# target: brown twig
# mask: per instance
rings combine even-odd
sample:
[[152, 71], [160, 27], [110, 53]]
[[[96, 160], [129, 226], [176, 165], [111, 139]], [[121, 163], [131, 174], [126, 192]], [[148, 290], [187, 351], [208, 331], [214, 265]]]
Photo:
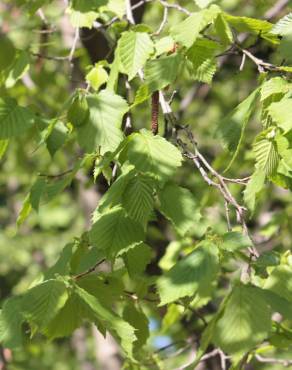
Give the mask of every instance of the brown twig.
[[277, 16], [289, 2], [289, 0], [279, 0], [264, 14], [264, 18], [268, 20], [269, 20]]
[[156, 135], [158, 132], [158, 126], [159, 108], [159, 93], [160, 92], [156, 91], [152, 94], [151, 114], [151, 130], [154, 135]]
[[105, 263], [105, 258], [99, 261], [93, 266], [84, 272], [78, 274], [73, 277], [76, 281], [77, 280], [95, 271], [98, 266], [101, 265], [104, 261]]

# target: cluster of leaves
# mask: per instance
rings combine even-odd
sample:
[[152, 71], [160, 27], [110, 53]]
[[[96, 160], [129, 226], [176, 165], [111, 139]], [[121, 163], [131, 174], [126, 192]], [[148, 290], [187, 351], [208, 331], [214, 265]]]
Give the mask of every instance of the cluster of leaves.
[[[259, 19], [231, 15], [207, 1], [196, 2], [202, 9], [192, 12], [166, 29], [162, 36], [146, 24], [131, 25], [125, 18], [125, 1], [92, 1], [72, 0], [67, 10], [75, 29], [97, 27], [109, 24], [107, 32], [113, 43], [114, 58], [110, 63], [105, 60], [97, 62], [84, 76], [88, 87], [76, 89], [52, 119], [35, 107], [22, 106], [8, 91], [25, 76], [33, 62], [31, 49], [17, 50], [7, 35], [0, 35], [0, 81], [5, 92], [0, 99], [0, 157], [4, 156], [7, 149], [16, 140], [33, 137], [39, 148], [46, 148], [53, 164], [57, 155], [69, 146], [77, 149], [70, 159], [71, 169], [57, 176], [38, 174], [24, 201], [17, 220], [20, 227], [33, 213], [60, 196], [81, 171], [92, 173], [91, 187], [103, 177], [109, 185], [94, 211], [90, 228], [65, 246], [57, 262], [25, 291], [4, 301], [0, 316], [0, 340], [3, 346], [14, 349], [22, 346], [24, 329], [29, 327], [31, 335], [40, 333], [51, 339], [68, 336], [85, 322], [93, 322], [101, 333], [110, 332], [120, 344], [125, 356], [125, 369], [160, 368], [160, 360], [147, 351], [146, 343], [149, 336], [149, 304], [157, 314], [162, 306], [167, 306], [163, 326], [165, 331], [189, 310], [201, 309], [214, 300], [217, 288], [229, 288], [211, 316], [205, 329], [199, 324], [197, 329], [201, 333], [199, 349], [193, 363], [188, 367], [193, 370], [210, 345], [218, 347], [229, 355], [234, 369], [251, 360], [263, 347], [264, 341], [275, 347], [283, 348], [291, 343], [292, 263], [290, 251], [262, 253], [259, 257], [248, 254], [254, 244], [241, 223], [228, 231], [216, 232], [216, 226], [211, 224], [201, 232], [198, 224], [204, 224], [205, 212], [190, 189], [178, 183], [175, 175], [186, 165], [184, 158], [185, 151], [178, 136], [176, 123], [171, 127], [173, 135], [164, 135], [162, 126], [158, 135], [152, 134], [149, 123], [141, 129], [127, 133], [127, 120], [135, 122], [135, 112], [158, 91], [163, 95], [169, 86], [174, 90], [182, 74], [189, 80], [211, 84], [216, 73], [220, 74], [217, 57], [231, 51], [248, 57], [260, 71], [259, 86], [217, 125], [216, 134], [228, 154], [228, 169], [233, 168], [246, 140], [247, 125], [256, 111], [261, 127], [252, 144], [251, 153], [255, 163], [244, 192], [244, 204], [251, 216], [255, 211], [256, 202], [270, 182], [282, 188], [292, 190], [292, 122], [290, 114], [292, 85], [289, 79], [291, 55], [286, 50], [291, 35], [292, 18], [289, 14], [275, 24]], [[161, 272], [160, 276], [148, 274], [147, 267], [157, 255], [151, 244], [151, 226], [161, 216], [170, 223], [174, 237], [165, 254], [158, 262]], [[276, 65], [264, 62], [251, 54], [236, 40], [242, 32], [275, 48], [279, 47], [279, 54], [288, 64]], [[52, 1], [19, 1], [19, 5], [34, 18], [36, 11]], [[248, 267], [248, 277], [238, 273], [238, 266]], [[127, 95], [124, 80], [135, 92], [134, 96]], [[275, 312], [282, 314], [281, 323], [272, 319]], [[204, 175], [200, 168], [196, 176]], [[67, 59], [71, 62], [71, 50]]]

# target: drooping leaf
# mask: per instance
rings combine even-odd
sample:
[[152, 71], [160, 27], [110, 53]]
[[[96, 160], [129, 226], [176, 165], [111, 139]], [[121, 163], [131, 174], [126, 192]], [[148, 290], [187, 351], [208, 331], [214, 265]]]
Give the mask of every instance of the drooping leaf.
[[0, 160], [1, 160], [5, 153], [8, 147], [9, 141], [10, 140], [0, 140]]
[[123, 138], [123, 134], [120, 128], [122, 123], [122, 119], [128, 108], [126, 101], [121, 97], [106, 90], [104, 90], [95, 95], [91, 95], [87, 97], [88, 106], [90, 111], [88, 120], [85, 124], [78, 128], [78, 140], [81, 146], [88, 152], [92, 152], [99, 148], [102, 155], [108, 151], [114, 151], [119, 145]]
[[177, 42], [188, 48], [194, 43], [199, 36], [201, 31], [209, 24], [213, 22], [216, 18], [220, 12], [220, 8], [213, 4], [210, 8], [202, 10], [202, 11], [194, 13], [180, 23], [171, 27], [170, 32], [171, 35], [174, 39]]
[[21, 308], [22, 313], [27, 320], [40, 328], [44, 328], [56, 315], [59, 311], [64, 305], [68, 297], [66, 286], [63, 281], [52, 279], [44, 282], [32, 288], [23, 296]]
[[176, 263], [171, 269], [158, 279], [157, 285], [162, 305], [175, 301], [186, 296], [191, 297], [197, 294], [203, 298], [209, 292], [212, 287], [212, 283], [215, 279], [218, 271], [218, 251], [216, 245], [208, 241], [203, 241], [194, 251]]
[[290, 86], [289, 82], [281, 77], [273, 77], [263, 83], [260, 89], [261, 98], [261, 102], [267, 99], [271, 96], [277, 94], [279, 94], [283, 95], [289, 91]]
[[243, 139], [246, 126], [250, 118], [252, 113], [256, 107], [256, 99], [257, 99], [259, 90], [257, 88], [229, 114], [220, 122], [217, 130], [217, 134], [221, 141], [223, 146], [231, 152], [233, 156], [227, 167], [228, 168], [231, 166], [239, 151], [240, 145]]
[[152, 133], [146, 130], [141, 130], [140, 133], [136, 133], [131, 136], [125, 149], [129, 162], [135, 166], [136, 170], [154, 177], [160, 181], [164, 181], [173, 175], [177, 168], [181, 165], [182, 159], [182, 155], [178, 149], [159, 135], [154, 136]]
[[251, 212], [253, 213], [255, 208], [256, 200], [257, 197], [260, 192], [264, 187], [266, 177], [264, 171], [260, 169], [256, 169], [256, 171], [252, 174], [251, 178], [248, 183], [245, 190], [244, 191], [244, 199], [245, 203]]
[[125, 73], [129, 76], [129, 80], [133, 79], [136, 75], [139, 70], [143, 67], [147, 60], [153, 52], [154, 48], [153, 43], [148, 33], [142, 32], [138, 32], [128, 31], [123, 33], [119, 41], [118, 46], [119, 59], [121, 66], [121, 72]]
[[218, 346], [225, 352], [239, 358], [256, 345], [261, 343], [267, 336], [271, 328], [271, 313], [270, 309], [263, 298], [258, 292], [258, 288], [249, 285], [237, 284], [234, 287], [229, 298], [222, 316], [218, 321], [214, 333], [214, 343]]
[[113, 259], [120, 253], [132, 245], [139, 242], [143, 241], [144, 237], [144, 232], [142, 227], [139, 223], [135, 222], [129, 218], [121, 207], [115, 207], [110, 210], [102, 214], [93, 225], [89, 234], [91, 243], [96, 247], [103, 250], [108, 258]]
[[28, 109], [18, 105], [15, 99], [9, 98], [0, 98], [0, 139], [8, 139], [12, 137], [16, 137], [21, 135], [30, 128], [31, 128], [34, 123], [34, 114]]
[[130, 325], [136, 329], [135, 331], [135, 335], [137, 339], [134, 343], [134, 350], [136, 351], [143, 346], [146, 342], [149, 336], [149, 323], [147, 317], [140, 307], [136, 306], [132, 303], [128, 302], [123, 311], [123, 317]]
[[21, 347], [23, 338], [22, 337], [22, 324], [24, 319], [21, 313], [21, 305], [22, 297], [14, 297], [7, 300], [4, 304], [0, 313], [0, 343], [4, 346], [12, 349]]
[[131, 358], [133, 349], [133, 343], [136, 339], [134, 332], [134, 328], [127, 322], [122, 319], [111, 310], [105, 307], [99, 302], [97, 298], [90, 294], [80, 287], [76, 286], [74, 290], [81, 300], [86, 309], [90, 310], [97, 320], [102, 322], [106, 329], [110, 331], [113, 336], [120, 342], [122, 347], [128, 356]]
[[197, 224], [200, 218], [200, 213], [197, 202], [192, 194], [188, 189], [180, 187], [174, 184], [169, 183], [159, 192], [160, 210], [166, 218], [170, 220], [173, 224], [179, 234], [183, 236], [193, 227]]
[[286, 265], [281, 265], [275, 267], [269, 276], [264, 285], [264, 289], [270, 290], [271, 291], [277, 294], [288, 301], [292, 303], [292, 271], [290, 266]]
[[0, 37], [0, 47], [1, 51], [0, 60], [0, 72], [5, 69], [11, 66], [14, 60], [16, 51], [12, 42], [6, 35], [1, 32]]

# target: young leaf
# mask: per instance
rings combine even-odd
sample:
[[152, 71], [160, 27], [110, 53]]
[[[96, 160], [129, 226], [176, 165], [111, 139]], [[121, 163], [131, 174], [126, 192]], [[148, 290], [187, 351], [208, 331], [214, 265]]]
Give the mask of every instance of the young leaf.
[[143, 241], [144, 237], [144, 232], [142, 226], [129, 218], [121, 207], [115, 207], [110, 210], [102, 214], [93, 225], [90, 231], [89, 235], [91, 243], [99, 249], [103, 250], [108, 258], [113, 260], [116, 256], [118, 254], [122, 252], [133, 244]]
[[270, 22], [263, 20], [253, 18], [243, 17], [234, 16], [229, 14], [224, 13], [224, 17], [227, 22], [239, 32], [248, 32], [254, 34], [263, 36], [271, 31], [271, 30], [273, 26]]
[[258, 96], [259, 91], [260, 90], [256, 89], [229, 114], [220, 122], [217, 130], [217, 134], [222, 143], [223, 146], [231, 152], [233, 156], [227, 167], [227, 169], [231, 166], [239, 151], [240, 145], [243, 139], [246, 126], [250, 118], [252, 113], [256, 107], [256, 100]]
[[174, 184], [168, 183], [159, 193], [160, 209], [164, 216], [172, 222], [175, 228], [180, 235], [183, 236], [193, 227], [196, 225], [200, 218], [200, 213], [197, 202], [191, 192], [187, 189], [178, 186]]
[[188, 48], [194, 43], [199, 36], [201, 31], [209, 24], [213, 22], [221, 11], [219, 7], [215, 5], [213, 5], [209, 8], [196, 13], [194, 13], [187, 18], [182, 22], [170, 28], [170, 33], [174, 40], [177, 42]]
[[104, 68], [103, 67], [103, 66], [97, 63], [87, 74], [86, 76], [86, 80], [94, 90], [99, 90], [100, 86], [101, 86], [108, 81], [108, 74]]
[[14, 86], [17, 81], [28, 71], [30, 62], [30, 57], [27, 51], [20, 51], [17, 55], [14, 61], [13, 65], [12, 65], [5, 83], [6, 88], [10, 88]]
[[142, 68], [147, 60], [154, 51], [153, 43], [148, 33], [142, 32], [138, 32], [128, 31], [123, 33], [119, 41], [118, 46], [119, 59], [121, 67], [121, 72], [125, 73], [129, 76], [129, 80], [133, 79], [136, 75], [138, 71]]
[[82, 148], [88, 152], [92, 152], [99, 148], [102, 155], [108, 151], [114, 151], [119, 145], [123, 138], [123, 134], [120, 128], [124, 114], [128, 111], [128, 106], [125, 100], [121, 97], [106, 90], [103, 90], [96, 95], [89, 95], [87, 98], [89, 109], [89, 117], [86, 123], [77, 128], [78, 134], [78, 140]]
[[31, 128], [34, 123], [34, 115], [29, 109], [22, 107], [18, 105], [15, 99], [11, 98], [0, 98], [0, 139], [8, 139], [12, 137], [16, 137], [21, 135], [30, 128]]
[[154, 177], [163, 182], [173, 175], [178, 167], [181, 166], [182, 156], [179, 150], [173, 145], [160, 136], [158, 135], [155, 136], [150, 132], [144, 129], [138, 133], [132, 134], [128, 143], [125, 149], [129, 162], [135, 166], [136, 170]]
[[202, 241], [194, 251], [176, 263], [171, 269], [158, 279], [157, 285], [161, 301], [160, 305], [164, 305], [168, 303], [173, 302], [179, 299], [187, 296], [192, 297], [197, 294], [202, 297], [209, 293], [218, 271], [218, 251], [216, 245], [208, 241]]
[[218, 321], [214, 333], [214, 343], [224, 351], [233, 356], [239, 358], [256, 345], [261, 343], [267, 336], [271, 328], [271, 311], [263, 298], [258, 292], [258, 288], [249, 285], [237, 284], [233, 289], [231, 293], [222, 316]]
[[291, 267], [287, 265], [281, 265], [275, 267], [266, 281], [263, 288], [271, 291], [277, 294], [281, 297], [292, 303], [292, 274]]

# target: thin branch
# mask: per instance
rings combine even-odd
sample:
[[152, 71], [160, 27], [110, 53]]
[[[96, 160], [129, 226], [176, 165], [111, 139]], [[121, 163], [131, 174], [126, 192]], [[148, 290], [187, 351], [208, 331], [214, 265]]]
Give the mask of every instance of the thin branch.
[[68, 56], [50, 56], [44, 55], [40, 53], [37, 53], [31, 52], [31, 55], [36, 57], [44, 59], [60, 61], [64, 61], [68, 60]]
[[286, 367], [292, 366], [292, 360], [290, 360], [274, 358], [263, 357], [257, 354], [255, 356], [256, 360], [262, 363], [280, 364]]
[[80, 31], [79, 32], [79, 27], [78, 26], [75, 30], [75, 33], [72, 45], [70, 52], [68, 56], [68, 60], [72, 66], [72, 62], [74, 54], [76, 49], [77, 43], [79, 39]]
[[164, 7], [178, 10], [178, 11], [182, 12], [187, 15], [188, 15], [188, 16], [192, 14], [192, 13], [185, 8], [181, 6], [178, 4], [169, 4], [167, 1], [163, 0], [158, 0]]
[[269, 20], [277, 16], [289, 2], [289, 0], [279, 0], [264, 14], [264, 18], [268, 20]]
[[39, 176], [41, 177], [54, 178], [58, 178], [66, 175], [73, 172], [74, 168], [70, 169], [61, 173], [54, 175], [40, 173]]
[[161, 23], [159, 27], [155, 33], [153, 34], [156, 36], [158, 36], [162, 31], [166, 24], [168, 20], [168, 7], [164, 7], [164, 9], [163, 18]]
[[105, 263], [105, 258], [99, 261], [93, 266], [84, 272], [81, 273], [74, 276], [73, 278], [76, 280], [77, 280], [95, 271], [97, 267], [103, 263], [104, 261]]
[[129, 23], [133, 25], [135, 24], [135, 22], [132, 10], [131, 1], [132, 0], [125, 0], [126, 13], [126, 17]]

